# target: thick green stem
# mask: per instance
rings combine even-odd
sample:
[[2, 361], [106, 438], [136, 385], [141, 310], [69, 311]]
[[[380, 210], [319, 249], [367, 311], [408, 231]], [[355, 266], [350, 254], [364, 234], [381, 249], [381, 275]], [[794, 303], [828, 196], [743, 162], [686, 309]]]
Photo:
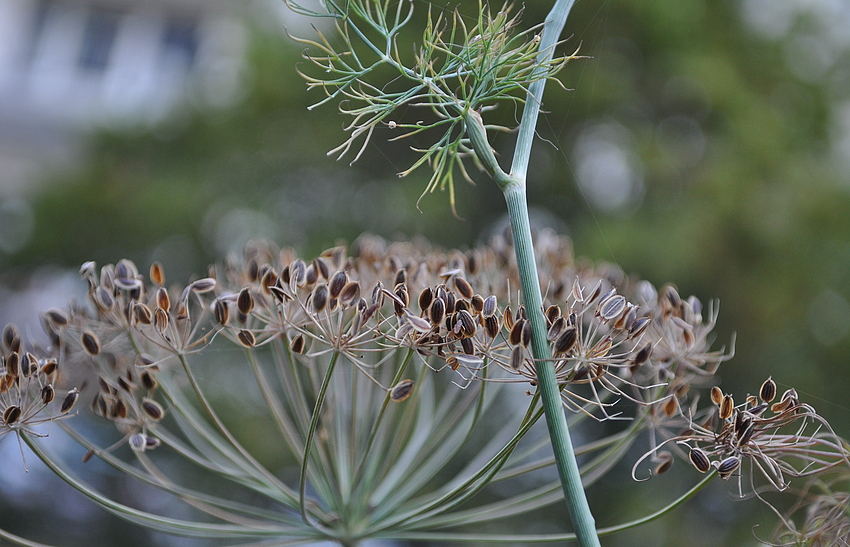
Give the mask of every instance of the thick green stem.
[[569, 512], [579, 543], [583, 547], [600, 547], [595, 525], [582, 484], [565, 416], [548, 341], [541, 294], [531, 235], [525, 192], [521, 186], [515, 184], [506, 186], [504, 192], [510, 217], [517, 263], [526, 313], [532, 327], [532, 347], [540, 395], [544, 407], [548, 429], [556, 460], [556, 464], [564, 491]]

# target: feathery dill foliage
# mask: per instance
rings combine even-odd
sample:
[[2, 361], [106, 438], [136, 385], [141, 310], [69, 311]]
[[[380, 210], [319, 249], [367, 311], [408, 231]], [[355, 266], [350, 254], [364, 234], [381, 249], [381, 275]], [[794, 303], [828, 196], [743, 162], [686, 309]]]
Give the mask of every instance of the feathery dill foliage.
[[[414, 4], [411, 0], [377, 2], [373, 0], [325, 1], [326, 12], [317, 12], [304, 7], [293, 0], [284, 0], [293, 11], [308, 16], [334, 18], [337, 37], [327, 38], [319, 31], [317, 40], [293, 38], [309, 47], [303, 56], [322, 71], [301, 71], [309, 87], [322, 89], [326, 96], [310, 109], [338, 99], [340, 111], [354, 118], [345, 128], [350, 137], [327, 154], [342, 158], [361, 140], [352, 162], [358, 159], [369, 142], [376, 127], [382, 126], [400, 132], [393, 140], [404, 139], [427, 131], [434, 136], [432, 145], [424, 149], [412, 148], [422, 156], [410, 167], [398, 174], [404, 177], [427, 162], [434, 171], [423, 194], [447, 187], [454, 210], [454, 175], [456, 167], [466, 181], [472, 182], [464, 164], [465, 157], [481, 167], [468, 137], [466, 127], [469, 117], [495, 107], [498, 102], [525, 103], [530, 84], [540, 80], [559, 81], [554, 77], [574, 55], [538, 60], [541, 24], [518, 32], [522, 10], [512, 14], [512, 5], [506, 4], [494, 14], [489, 5], [480, 4], [476, 19], [469, 20], [456, 9], [450, 11], [429, 6], [427, 22], [419, 44], [413, 54], [406, 56], [398, 49], [398, 36], [412, 17]], [[430, 119], [410, 122], [392, 117], [396, 111], [404, 111], [408, 106], [429, 110]], [[375, 81], [376, 73], [388, 66], [396, 77], [391, 82]], [[507, 131], [508, 127], [487, 125], [485, 129]]]
[[[2, 433], [14, 432], [60, 476], [110, 510], [132, 521], [168, 533], [245, 542], [249, 537], [273, 546], [327, 538], [350, 546], [363, 538], [488, 539], [454, 531], [559, 502], [563, 494], [557, 481], [495, 501], [482, 492], [490, 482], [509, 482], [553, 463], [537, 435], [527, 435], [542, 414], [530, 352], [526, 310], [516, 302], [517, 271], [512, 247], [504, 237], [465, 252], [432, 250], [427, 244], [392, 243], [364, 235], [353, 248], [335, 247], [308, 261], [259, 240], [211, 269], [208, 276], [181, 287], [167, 287], [163, 266], [154, 263], [148, 281], [127, 259], [99, 269], [89, 262], [80, 270], [89, 287], [89, 303], [42, 314], [49, 345], [29, 346], [12, 325], [3, 330]], [[574, 424], [586, 419], [630, 418], [625, 429], [575, 449], [588, 457], [581, 474], [588, 485], [605, 474], [648, 430], [656, 473], [668, 470], [673, 456], [657, 449], [667, 446], [704, 473], [713, 466], [724, 479], [734, 475], [759, 497], [754, 469], [777, 491], [789, 487], [787, 478], [819, 474], [846, 462], [846, 449], [815, 412], [790, 390], [768, 408], [777, 391], [771, 379], [740, 406], [714, 388], [710, 409], [697, 410], [695, 396], [729, 353], [710, 349], [709, 335], [716, 318], [716, 303], [705, 314], [698, 298], [682, 299], [671, 285], [657, 290], [649, 283], [628, 278], [617, 266], [573, 260], [569, 240], [544, 231], [536, 238], [552, 352], [563, 402]], [[198, 510], [197, 520], [169, 519], [116, 503], [67, 472], [67, 464], [43, 449], [36, 425], [53, 420], [88, 450], [85, 458], [98, 457], [141, 482], [155, 486]], [[244, 389], [208, 394], [202, 378], [218, 366], [249, 371], [265, 406], [263, 441], [276, 447], [281, 467], [268, 469], [249, 451], [248, 441], [222, 419], [228, 397], [242, 398]], [[114, 444], [102, 447], [82, 435], [66, 417], [79, 396], [92, 413], [116, 424]], [[158, 465], [164, 451], [232, 486], [206, 490], [195, 481], [184, 483]], [[801, 533], [847, 528], [821, 516], [847, 500], [819, 497]], [[81, 393], [65, 383], [83, 377], [91, 379]], [[242, 349], [241, 360], [224, 351], [227, 346]], [[57, 409], [53, 390], [68, 394]], [[573, 537], [565, 533], [549, 537], [554, 541]], [[622, 398], [640, 403], [616, 406]]]

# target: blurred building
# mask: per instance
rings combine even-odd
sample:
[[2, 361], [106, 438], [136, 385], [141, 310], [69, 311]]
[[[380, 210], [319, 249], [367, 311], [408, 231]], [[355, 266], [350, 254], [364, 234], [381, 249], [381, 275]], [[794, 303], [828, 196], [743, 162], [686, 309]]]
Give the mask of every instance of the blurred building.
[[77, 135], [94, 126], [148, 124], [172, 113], [176, 106], [197, 103], [207, 106], [228, 105], [239, 95], [247, 28], [239, 9], [245, 4], [224, 0], [1, 0], [0, 5], [0, 197], [17, 194], [39, 173], [52, 166], [62, 165], [78, 156]]

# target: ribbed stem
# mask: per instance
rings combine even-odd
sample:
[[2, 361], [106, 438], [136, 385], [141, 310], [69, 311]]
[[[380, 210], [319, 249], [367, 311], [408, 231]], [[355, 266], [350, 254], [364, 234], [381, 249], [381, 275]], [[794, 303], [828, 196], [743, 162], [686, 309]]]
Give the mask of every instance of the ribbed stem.
[[600, 547], [593, 517], [581, 482], [581, 478], [572, 445], [548, 341], [541, 294], [531, 235], [525, 192], [523, 187], [514, 183], [503, 189], [510, 217], [517, 263], [526, 313], [532, 327], [532, 352], [534, 357], [539, 391], [544, 408], [550, 437], [571, 520], [581, 547]]

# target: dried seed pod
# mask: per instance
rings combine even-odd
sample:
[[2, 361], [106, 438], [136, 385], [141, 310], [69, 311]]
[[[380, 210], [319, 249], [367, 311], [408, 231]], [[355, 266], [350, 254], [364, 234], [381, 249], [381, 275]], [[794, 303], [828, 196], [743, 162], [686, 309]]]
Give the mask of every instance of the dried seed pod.
[[99, 286], [95, 289], [93, 298], [95, 303], [101, 311], [108, 312], [114, 307], [114, 299], [110, 291], [106, 288], [102, 286]]
[[5, 424], [12, 424], [18, 421], [22, 414], [22, 409], [18, 406], [14, 405], [10, 405], [4, 410], [3, 415], [3, 420]]
[[629, 327], [629, 333], [627, 339], [633, 339], [639, 337], [646, 329], [649, 325], [651, 321], [651, 317], [644, 316], [634, 320]]
[[460, 341], [463, 352], [467, 355], [475, 355], [474, 343], [471, 338], [462, 338]]
[[58, 362], [56, 358], [52, 358], [46, 360], [42, 366], [40, 371], [44, 376], [49, 377], [57, 371], [58, 367]]
[[546, 319], [548, 325], [552, 326], [557, 319], [561, 318], [562, 314], [561, 309], [556, 305], [551, 305], [546, 309], [545, 314]]
[[67, 325], [69, 321], [67, 314], [63, 311], [57, 308], [49, 308], [45, 313], [45, 315], [53, 327], [62, 327]]
[[146, 435], [141, 433], [137, 433], [130, 436], [128, 443], [132, 450], [136, 452], [144, 452], [147, 446], [147, 442]]
[[327, 263], [320, 257], [318, 257], [313, 260], [312, 265], [317, 275], [325, 280], [329, 280], [329, 271]]
[[446, 313], [451, 314], [455, 312], [456, 301], [456, 297], [453, 292], [447, 292], [444, 300], [446, 305]]
[[77, 400], [79, 395], [77, 388], [73, 388], [65, 397], [60, 408], [60, 411], [62, 414], [66, 414], [71, 411]]
[[303, 260], [297, 259], [288, 267], [289, 282], [290, 286], [302, 286], [306, 281], [306, 265]]
[[643, 364], [648, 361], [651, 355], [653, 347], [651, 342], [649, 342], [641, 348], [635, 355], [633, 362], [637, 367]]
[[273, 268], [269, 267], [267, 271], [263, 275], [260, 283], [262, 289], [265, 294], [269, 294], [272, 292], [272, 288], [276, 285], [278, 278], [278, 274]]
[[745, 446], [751, 439], [755, 430], [756, 422], [751, 418], [749, 417], [744, 419], [740, 429], [736, 429], [736, 435], [738, 438], [737, 445], [738, 447]]
[[123, 400], [119, 398], [115, 400], [114, 404], [110, 408], [109, 416], [112, 418], [125, 419], [128, 413], [126, 405]]
[[149, 418], [155, 421], [161, 420], [164, 415], [164, 410], [158, 402], [146, 397], [142, 399], [141, 407], [143, 411]]
[[20, 335], [16, 326], [10, 323], [5, 326], [3, 332], [3, 346], [10, 352], [16, 352], [20, 351], [21, 341]]
[[315, 284], [318, 280], [319, 274], [315, 267], [312, 263], [306, 267], [305, 276], [305, 286], [311, 286]]
[[224, 300], [219, 298], [214, 301], [213, 306], [213, 313], [216, 320], [219, 325], [224, 326], [227, 324], [229, 317], [229, 304]]
[[482, 316], [486, 318], [494, 316], [497, 310], [497, 299], [495, 295], [489, 295], [484, 301], [483, 306], [481, 312]]
[[150, 280], [155, 284], [161, 286], [165, 284], [165, 278], [164, 269], [161, 263], [156, 261], [151, 264], [150, 269]]
[[146, 389], [151, 390], [155, 389], [158, 384], [155, 378], [147, 371], [143, 371], [140, 377], [142, 384]]
[[390, 391], [390, 401], [397, 403], [404, 401], [412, 394], [414, 387], [414, 381], [409, 379], [404, 379], [397, 383]]
[[490, 338], [495, 338], [499, 334], [501, 323], [497, 317], [493, 316], [489, 316], [484, 319], [484, 325], [485, 331]]
[[445, 304], [443, 300], [439, 299], [435, 299], [432, 303], [429, 310], [429, 314], [431, 321], [432, 325], [438, 325], [442, 324], [445, 317]]
[[431, 324], [428, 320], [418, 316], [407, 310], [406, 309], [405, 317], [414, 330], [421, 333], [425, 333], [429, 332], [432, 328]]
[[145, 450], [152, 450], [158, 448], [162, 442], [158, 438], [147, 435], [145, 441]]
[[401, 268], [397, 270], [394, 279], [394, 286], [401, 284], [406, 283], [407, 279], [407, 273], [405, 269]]
[[421, 291], [418, 300], [418, 304], [421, 311], [423, 312], [429, 308], [434, 300], [434, 293], [430, 287], [427, 287]]
[[596, 314], [603, 322], [607, 322], [618, 317], [622, 314], [626, 307], [627, 302], [624, 296], [615, 294], [614, 294], [599, 303]]
[[503, 314], [503, 320], [505, 328], [509, 331], [513, 330], [514, 323], [514, 319], [512, 311], [510, 306], [509, 305], [505, 307]]
[[567, 354], [574, 348], [577, 342], [577, 337], [578, 335], [576, 327], [570, 326], [565, 328], [555, 341], [553, 349], [555, 354]]
[[554, 342], [563, 333], [567, 326], [567, 323], [563, 316], [559, 316], [549, 325], [551, 325], [547, 333], [547, 340], [550, 342]]
[[723, 394], [721, 389], [717, 386], [712, 386], [710, 393], [712, 402], [717, 405], [720, 406], [723, 399]]
[[158, 307], [154, 312], [154, 327], [160, 334], [164, 333], [167, 329], [169, 325], [169, 313], [164, 310]]
[[212, 291], [216, 285], [216, 280], [213, 278], [204, 278], [195, 281], [190, 285], [190, 289], [194, 292], [200, 294]]
[[256, 340], [254, 335], [251, 331], [242, 329], [237, 335], [238, 340], [243, 346], [248, 347], [252, 347], [256, 344]]
[[237, 297], [237, 308], [239, 312], [247, 316], [253, 309], [255, 305], [254, 297], [250, 288], [248, 287], [243, 287], [240, 291]]
[[760, 389], [759, 395], [762, 401], [769, 403], [773, 401], [777, 393], [777, 387], [775, 383], [770, 376], [762, 385]]
[[470, 306], [474, 313], [479, 316], [483, 310], [484, 304], [484, 300], [482, 296], [478, 294], [474, 294], [470, 301]]
[[469, 312], [470, 308], [470, 307], [465, 300], [457, 300], [455, 304], [455, 308], [454, 309], [455, 313], [464, 310], [468, 312]]
[[720, 405], [720, 418], [725, 420], [731, 417], [733, 413], [734, 409], [734, 400], [731, 395], [726, 394], [723, 398]]
[[532, 336], [532, 328], [531, 323], [528, 319], [523, 319], [524, 324], [521, 333], [521, 341], [523, 346], [528, 347], [531, 342]]
[[160, 287], [156, 293], [156, 299], [157, 307], [167, 311], [170, 310], [171, 304], [170, 297], [168, 291], [164, 287]]
[[135, 302], [133, 305], [134, 316], [137, 322], [144, 325], [150, 325], [153, 320], [153, 314], [148, 306], [142, 303]]
[[517, 345], [512, 349], [510, 359], [510, 366], [513, 370], [518, 371], [522, 365], [524, 361], [524, 349], [521, 345]]
[[663, 451], [658, 454], [659, 459], [659, 463], [655, 469], [655, 474], [659, 474], [658, 475], [666, 473], [671, 467], [674, 461], [671, 452]]
[[717, 469], [720, 476], [725, 480], [740, 466], [741, 460], [739, 456], [730, 456], [723, 460], [717, 465]]
[[710, 468], [710, 462], [707, 456], [701, 449], [697, 448], [692, 448], [689, 454], [689, 458], [691, 462], [697, 470], [701, 473], [706, 473]]
[[321, 283], [316, 285], [312, 293], [311, 302], [311, 306], [314, 313], [319, 313], [327, 307], [329, 292], [327, 286], [323, 283]]
[[514, 346], [522, 344], [522, 337], [524, 328], [527, 321], [522, 319], [513, 324], [509, 334], [509, 340], [510, 344]]
[[664, 412], [667, 417], [673, 417], [677, 412], [679, 408], [678, 400], [676, 396], [671, 396], [664, 405], [663, 408]]
[[466, 310], [461, 310], [455, 313], [456, 321], [461, 325], [460, 334], [461, 338], [468, 338], [474, 336], [476, 331], [476, 324], [474, 319], [470, 313]]
[[360, 285], [358, 281], [351, 281], [344, 286], [338, 298], [339, 303], [342, 308], [347, 308], [357, 303], [360, 298]]
[[304, 336], [302, 334], [298, 334], [292, 341], [290, 346], [293, 353], [298, 354], [303, 353], [306, 344]]
[[473, 289], [470, 283], [464, 278], [459, 276], [454, 278], [454, 284], [459, 294], [465, 299], [470, 299], [473, 297], [474, 293]]
[[24, 377], [28, 377], [33, 374], [38, 372], [38, 362], [36, 357], [30, 352], [26, 352], [21, 359], [20, 366], [20, 370]]
[[87, 330], [82, 333], [81, 338], [81, 343], [86, 353], [92, 356], [95, 356], [99, 354], [101, 349], [100, 344], [95, 334]]

